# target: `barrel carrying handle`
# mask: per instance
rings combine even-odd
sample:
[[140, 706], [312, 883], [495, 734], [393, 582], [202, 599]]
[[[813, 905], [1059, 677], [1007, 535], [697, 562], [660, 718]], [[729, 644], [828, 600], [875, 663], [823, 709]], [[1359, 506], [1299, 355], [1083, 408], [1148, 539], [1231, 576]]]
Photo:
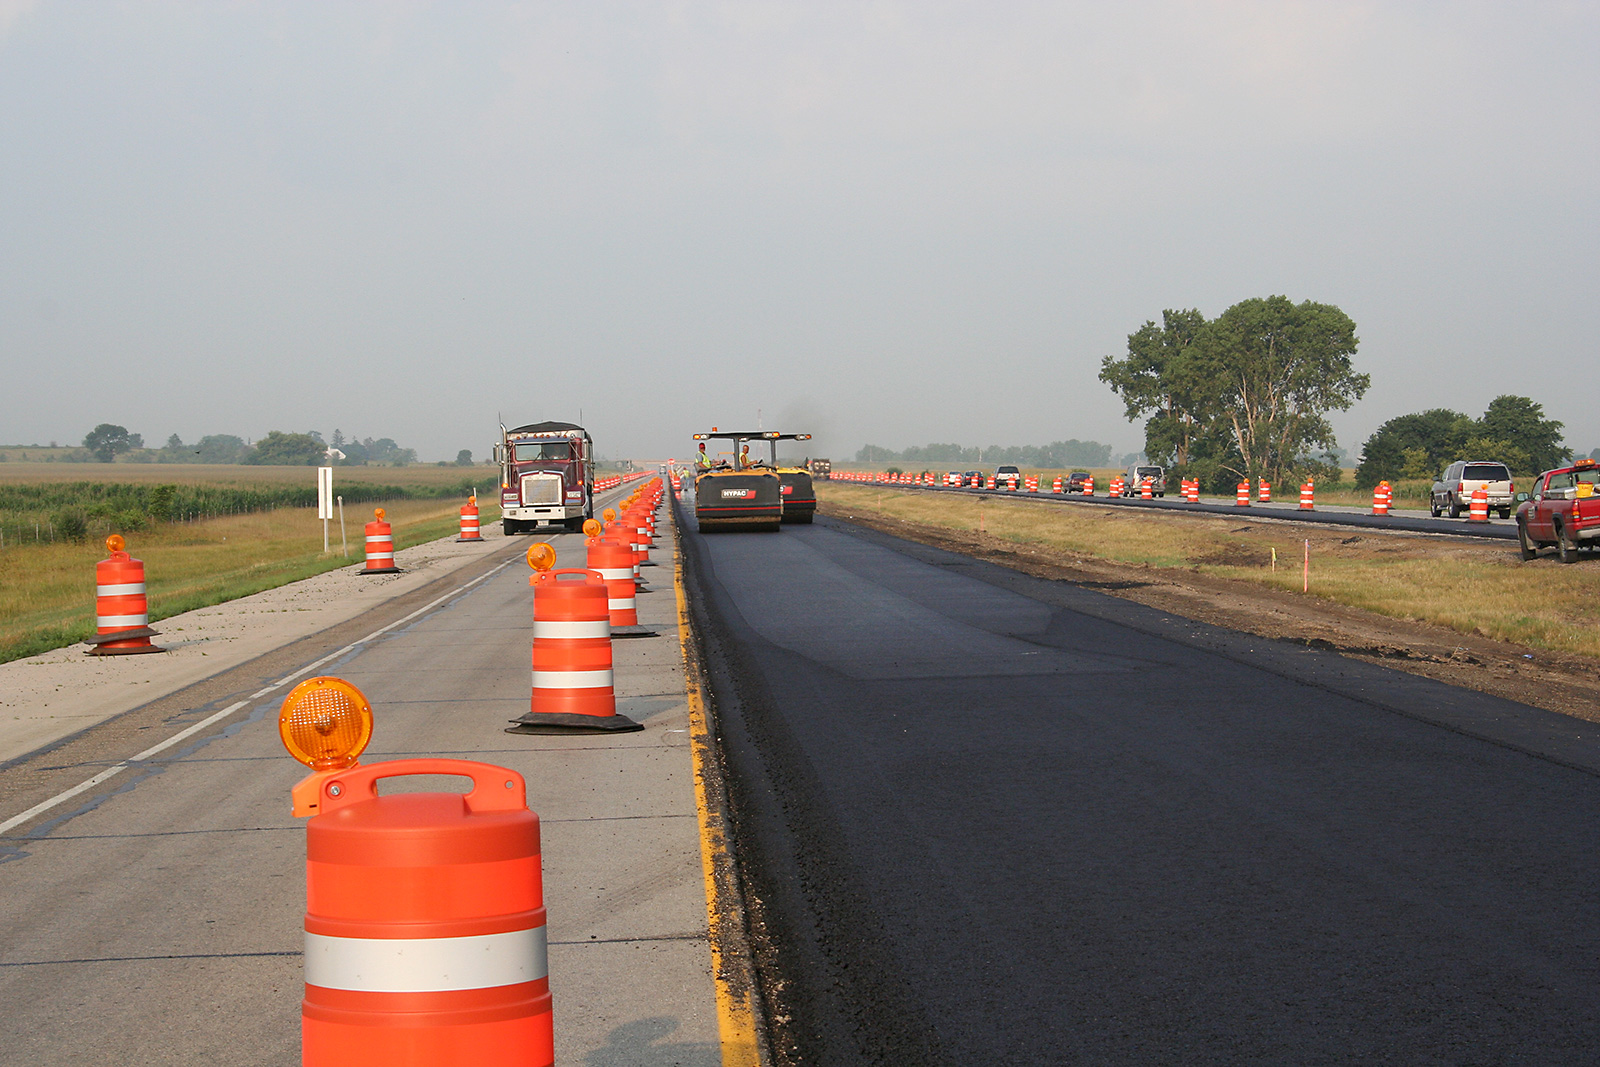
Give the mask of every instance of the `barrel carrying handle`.
[[585, 568], [566, 568], [543, 572], [541, 577], [547, 577], [552, 580], [558, 580], [558, 576], [565, 575], [577, 574], [603, 581], [603, 576], [597, 571]]
[[440, 758], [417, 758], [396, 760], [352, 767], [339, 772], [327, 773], [320, 787], [320, 814], [326, 814], [348, 805], [378, 799], [377, 783], [383, 779], [403, 776], [429, 774], [459, 775], [471, 778], [474, 786], [463, 798], [469, 811], [476, 813], [527, 810], [525, 779], [518, 772], [481, 762]]

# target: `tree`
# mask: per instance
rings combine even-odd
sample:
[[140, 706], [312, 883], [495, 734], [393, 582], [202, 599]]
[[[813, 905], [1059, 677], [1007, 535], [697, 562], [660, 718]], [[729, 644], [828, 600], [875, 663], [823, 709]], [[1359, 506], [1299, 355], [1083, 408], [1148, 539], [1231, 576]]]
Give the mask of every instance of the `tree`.
[[1492, 401], [1481, 419], [1474, 420], [1461, 413], [1443, 409], [1399, 416], [1383, 424], [1365, 443], [1356, 485], [1365, 489], [1386, 478], [1433, 479], [1452, 462], [1459, 460], [1503, 461], [1516, 473], [1533, 473], [1563, 464], [1572, 454], [1561, 442], [1563, 423], [1543, 418], [1542, 406], [1528, 398], [1506, 395]]
[[308, 434], [293, 434], [273, 430], [256, 443], [254, 454], [247, 459], [248, 463], [266, 465], [318, 465], [325, 454], [325, 448]]
[[1252, 480], [1263, 477], [1281, 485], [1286, 474], [1313, 464], [1312, 451], [1337, 445], [1326, 412], [1347, 409], [1370, 387], [1370, 375], [1354, 371], [1351, 359], [1359, 343], [1353, 321], [1338, 307], [1306, 301], [1297, 305], [1282, 296], [1248, 299], [1226, 310], [1198, 337], [1186, 371], [1205, 384], [1190, 387], [1219, 406], [1217, 420], [1225, 427], [1238, 456], [1241, 476]]
[[458, 452], [455, 462], [457, 466], [470, 466], [472, 463], [472, 451], [467, 449], [463, 449]]
[[117, 454], [124, 453], [135, 447], [142, 447], [142, 438], [139, 445], [134, 445], [126, 428], [116, 424], [100, 424], [87, 434], [83, 441], [83, 446], [91, 452], [98, 461], [108, 463], [113, 462]]
[[[1515, 469], [1534, 473], [1562, 465], [1571, 458], [1573, 452], [1562, 443], [1563, 422], [1544, 419], [1542, 406], [1529, 398], [1503, 394], [1491, 402], [1477, 426], [1484, 447], [1492, 447], [1493, 442], [1500, 442], [1508, 453], [1520, 453], [1521, 464], [1513, 463], [1512, 455], [1508, 454], [1504, 460]], [[1461, 458], [1491, 458], [1491, 454]]]
[[1458, 458], [1467, 440], [1473, 434], [1474, 420], [1462, 413], [1440, 408], [1416, 414], [1401, 415], [1386, 422], [1365, 441], [1356, 473], [1356, 486], [1363, 489], [1375, 486], [1379, 481], [1406, 478], [1418, 479], [1435, 477], [1448, 464]]
[[248, 455], [248, 447], [243, 439], [233, 435], [205, 435], [195, 446], [195, 461], [207, 464], [234, 464], [244, 462]]
[[1187, 465], [1193, 440], [1213, 417], [1216, 398], [1210, 384], [1197, 375], [1193, 357], [1197, 340], [1208, 325], [1202, 313], [1193, 309], [1175, 311], [1164, 309], [1161, 326], [1150, 320], [1128, 338], [1128, 356], [1120, 361], [1104, 356], [1099, 377], [1123, 398], [1129, 422], [1147, 414], [1145, 454], [1155, 463]]

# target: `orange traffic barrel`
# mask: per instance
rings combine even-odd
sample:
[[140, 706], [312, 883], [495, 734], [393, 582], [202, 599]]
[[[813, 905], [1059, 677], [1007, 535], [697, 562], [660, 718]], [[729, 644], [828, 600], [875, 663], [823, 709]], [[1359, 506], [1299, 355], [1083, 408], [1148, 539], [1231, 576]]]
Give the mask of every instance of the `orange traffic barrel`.
[[1123, 478], [1119, 476], [1112, 479], [1108, 487], [1108, 494], [1112, 497], [1119, 497], [1122, 495], [1124, 484]]
[[1314, 484], [1310, 479], [1301, 486], [1300, 491], [1299, 510], [1314, 510]]
[[650, 592], [640, 573], [639, 552], [632, 533], [619, 522], [614, 520], [606, 526], [602, 536], [613, 543], [621, 546], [628, 551], [630, 559], [630, 568], [637, 592]]
[[1236, 487], [1236, 506], [1241, 507], [1247, 507], [1251, 505], [1250, 492], [1250, 486], [1248, 480], [1241, 480]]
[[[616, 713], [607, 585], [601, 575], [588, 569], [547, 569], [554, 561], [554, 551], [544, 544], [529, 549], [530, 562], [540, 571], [529, 580], [534, 589], [531, 697], [529, 713], [514, 720], [507, 733], [623, 732], [643, 729], [641, 725]], [[543, 548], [548, 554], [536, 562], [535, 554]]]
[[1142, 499], [1149, 500], [1154, 499], [1153, 484], [1152, 479], [1147, 477], [1141, 480], [1140, 487], [1140, 495]]
[[658, 632], [638, 624], [636, 589], [633, 578], [631, 553], [623, 546], [596, 536], [586, 539], [586, 569], [600, 574], [607, 588], [610, 630], [612, 638], [659, 636]]
[[394, 565], [394, 549], [391, 523], [385, 521], [385, 509], [375, 509], [375, 520], [365, 524], [365, 549], [366, 565], [361, 573], [368, 574], [398, 573], [401, 569]]
[[1083, 495], [1090, 496], [1094, 496], [1094, 480], [1092, 476], [1085, 480], [1083, 490]]
[[1372, 514], [1376, 516], [1388, 516], [1390, 509], [1390, 498], [1388, 494], [1389, 487], [1387, 482], [1381, 482], [1374, 488], [1372, 508]]
[[[399, 1064], [547, 1067], [555, 1062], [538, 816], [527, 808], [525, 782], [514, 770], [455, 759], [405, 759], [349, 768], [324, 778], [306, 836], [307, 848], [302, 1063], [310, 1067], [392, 1067]], [[378, 780], [420, 774], [467, 776], [474, 782], [469, 793], [400, 793], [378, 796]]]
[[457, 542], [475, 542], [484, 540], [481, 535], [479, 513], [475, 495], [470, 498], [468, 503], [460, 508], [460, 533]]
[[155, 646], [149, 639], [159, 633], [148, 626], [148, 605], [143, 562], [130, 556], [125, 550], [125, 540], [115, 533], [105, 540], [110, 557], [96, 564], [96, 633], [84, 642], [92, 646], [85, 652], [90, 655], [121, 655], [165, 652], [165, 648]]
[[1198, 478], [1190, 479], [1187, 497], [1188, 501], [1192, 503], [1199, 503], [1199, 482]]
[[1473, 491], [1470, 501], [1469, 520], [1473, 522], [1487, 522], [1489, 518], [1488, 511], [1488, 497], [1486, 488], [1480, 486]]
[[1257, 498], [1258, 502], [1267, 503], [1271, 502], [1271, 487], [1268, 481], [1264, 479], [1260, 479], [1258, 485], [1258, 494]]

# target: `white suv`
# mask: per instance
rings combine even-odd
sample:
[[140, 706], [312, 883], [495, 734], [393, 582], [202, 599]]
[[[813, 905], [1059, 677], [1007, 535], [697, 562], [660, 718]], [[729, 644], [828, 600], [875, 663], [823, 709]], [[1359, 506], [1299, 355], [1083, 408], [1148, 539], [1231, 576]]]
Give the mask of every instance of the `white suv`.
[[1489, 509], [1498, 511], [1502, 519], [1510, 517], [1515, 492], [1511, 474], [1505, 463], [1485, 461], [1458, 461], [1449, 465], [1432, 487], [1430, 498], [1430, 513], [1437, 518], [1447, 509], [1451, 518], [1459, 518], [1462, 512], [1469, 509], [1473, 493], [1480, 487], [1487, 491]]
[[1161, 466], [1135, 464], [1129, 467], [1125, 475], [1122, 495], [1126, 497], [1137, 497], [1142, 495], [1142, 483], [1148, 479], [1151, 484], [1153, 496], [1164, 497], [1165, 483], [1165, 471]]

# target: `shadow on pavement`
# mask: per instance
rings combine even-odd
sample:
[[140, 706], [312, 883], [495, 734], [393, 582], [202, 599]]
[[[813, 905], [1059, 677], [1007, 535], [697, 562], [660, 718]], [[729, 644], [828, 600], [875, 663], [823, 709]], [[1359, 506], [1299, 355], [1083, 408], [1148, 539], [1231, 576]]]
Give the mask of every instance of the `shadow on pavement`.
[[651, 1017], [617, 1027], [608, 1034], [606, 1045], [589, 1053], [583, 1061], [589, 1067], [721, 1067], [721, 1050], [715, 1043], [699, 1042], [680, 1042], [656, 1043], [677, 1029], [680, 1022], [674, 1017]]

